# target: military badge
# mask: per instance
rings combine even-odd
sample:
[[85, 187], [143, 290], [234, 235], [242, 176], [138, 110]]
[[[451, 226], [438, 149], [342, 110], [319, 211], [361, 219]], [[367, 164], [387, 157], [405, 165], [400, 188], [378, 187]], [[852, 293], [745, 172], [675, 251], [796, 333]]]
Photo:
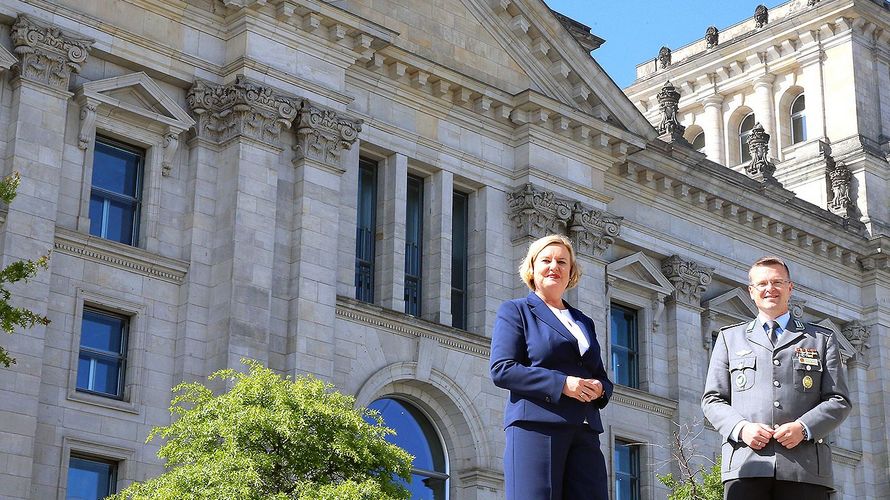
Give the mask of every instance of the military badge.
[[[736, 378], [736, 383], [739, 388], [743, 388], [746, 384], [747, 382], [747, 378], [744, 373], [739, 373]], [[812, 384], [812, 380], [810, 383]]]
[[802, 382], [804, 388], [807, 389], [811, 389], [813, 385], [813, 380], [811, 376], [807, 375], [807, 376], [803, 377]]

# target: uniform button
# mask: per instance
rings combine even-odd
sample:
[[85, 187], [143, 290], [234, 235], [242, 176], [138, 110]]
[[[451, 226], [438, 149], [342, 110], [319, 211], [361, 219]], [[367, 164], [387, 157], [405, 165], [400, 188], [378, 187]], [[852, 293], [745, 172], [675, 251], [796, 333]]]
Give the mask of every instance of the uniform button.
[[774, 407], [778, 408], [780, 405], [779, 401], [774, 401]]
[[774, 365], [776, 366], [780, 366], [780, 361], [778, 359], [774, 359], [773, 362]]
[[811, 371], [812, 369], [812, 367], [808, 365], [806, 368], [807, 371]]
[[780, 385], [779, 381], [778, 380], [774, 380], [773, 384], [775, 387], [779, 387]]
[[823, 439], [820, 439], [816, 442], [820, 444], [824, 443], [823, 442]]
[[552, 399], [548, 396], [546, 396], [545, 399], [545, 401], [549, 403], [551, 400]]

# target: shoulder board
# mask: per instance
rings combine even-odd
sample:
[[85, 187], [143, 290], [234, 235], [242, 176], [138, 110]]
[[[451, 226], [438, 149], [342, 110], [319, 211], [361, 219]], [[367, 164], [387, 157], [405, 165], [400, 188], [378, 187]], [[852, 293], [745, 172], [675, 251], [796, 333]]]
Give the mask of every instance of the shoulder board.
[[721, 328], [720, 327], [720, 331], [724, 331], [733, 328], [744, 325], [745, 325], [750, 322], [748, 321], [745, 321], [741, 322], [725, 326]]
[[830, 329], [823, 326], [810, 323], [806, 323], [806, 325], [809, 329], [815, 333], [819, 333], [825, 335], [831, 336], [834, 335], [834, 331]]

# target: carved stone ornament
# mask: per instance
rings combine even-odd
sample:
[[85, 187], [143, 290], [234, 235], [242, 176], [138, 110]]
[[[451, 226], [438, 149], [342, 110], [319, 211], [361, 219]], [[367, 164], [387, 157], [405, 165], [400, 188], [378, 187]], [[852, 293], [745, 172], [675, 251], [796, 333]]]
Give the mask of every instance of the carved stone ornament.
[[659, 64], [659, 68], [665, 68], [671, 65], [672, 59], [671, 49], [665, 46], [663, 46], [659, 51], [657, 59]]
[[164, 134], [163, 141], [162, 168], [162, 176], [167, 177], [171, 174], [173, 159], [174, 158], [179, 146], [179, 135], [182, 131], [171, 129]]
[[81, 150], [86, 150], [92, 142], [95, 133], [96, 113], [98, 106], [96, 102], [88, 100], [82, 105], [80, 112], [81, 125], [78, 137], [78, 145]]
[[766, 6], [761, 4], [756, 7], [754, 12], [755, 28], [759, 29], [765, 26], [769, 21], [769, 12]]
[[807, 5], [808, 7], [812, 7], [817, 5], [818, 4], [820, 0], [808, 0]]
[[275, 94], [272, 89], [249, 81], [240, 74], [232, 85], [217, 85], [201, 80], [196, 81], [187, 94], [187, 101], [190, 111], [196, 116], [196, 135], [218, 143], [222, 143], [239, 136], [247, 137], [274, 146], [280, 146], [280, 134], [282, 126], [289, 128], [297, 113], [300, 99]]
[[302, 100], [295, 122], [297, 139], [293, 147], [294, 153], [294, 161], [299, 161], [305, 159], [312, 159], [339, 168], [341, 151], [350, 149], [357, 139], [362, 127], [362, 120], [354, 120], [341, 117], [337, 112], [317, 106], [307, 100]]
[[806, 303], [806, 300], [793, 298], [789, 299], [788, 306], [789, 312], [792, 318], [800, 320], [803, 320], [804, 311], [804, 307]]
[[675, 288], [674, 297], [679, 302], [698, 306], [701, 300], [701, 296], [711, 282], [714, 269], [703, 265], [691, 260], [686, 260], [677, 255], [673, 255], [663, 260], [661, 266], [661, 271]]
[[759, 122], [756, 123], [747, 140], [749, 151], [751, 155], [751, 161], [745, 168], [747, 175], [752, 178], [761, 182], [770, 182], [777, 183], [774, 177], [776, 167], [769, 159], [769, 144], [770, 134], [766, 133], [763, 126]]
[[529, 182], [521, 189], [507, 195], [514, 240], [526, 237], [538, 238], [551, 234], [564, 234], [572, 241], [577, 253], [594, 257], [602, 255], [619, 235], [622, 218], [605, 212], [586, 207], [578, 201], [557, 198], [554, 193], [537, 189]]
[[846, 165], [842, 162], [836, 163], [831, 155], [825, 155], [827, 184], [829, 189], [828, 204], [828, 209], [833, 213], [847, 219], [852, 218], [855, 214], [855, 206], [851, 194], [851, 189], [852, 173]]
[[719, 30], [714, 26], [709, 26], [706, 31], [705, 35], [706, 45], [708, 49], [716, 47], [719, 43]]
[[71, 73], [78, 73], [85, 62], [94, 40], [76, 38], [65, 35], [60, 29], [38, 23], [26, 15], [20, 14], [11, 28], [10, 34], [14, 47], [14, 52], [20, 57], [20, 62], [13, 69], [20, 78], [45, 84], [56, 89], [67, 90]]
[[677, 116], [680, 93], [668, 80], [658, 94], [657, 97], [662, 114], [662, 119], [657, 129], [660, 134], [669, 136], [672, 141], [679, 141], [686, 142], [683, 136], [685, 128], [679, 121]]
[[845, 326], [842, 330], [842, 333], [854, 348], [856, 352], [856, 357], [861, 359], [864, 355], [866, 349], [870, 349], [870, 346], [868, 342], [870, 335], [869, 329], [864, 325], [857, 321], [852, 321]]

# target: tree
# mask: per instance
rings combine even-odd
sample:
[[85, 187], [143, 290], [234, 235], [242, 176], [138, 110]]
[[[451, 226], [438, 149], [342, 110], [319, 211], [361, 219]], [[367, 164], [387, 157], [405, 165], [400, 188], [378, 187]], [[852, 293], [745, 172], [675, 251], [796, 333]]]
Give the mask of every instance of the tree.
[[[37, 314], [23, 307], [15, 307], [10, 304], [12, 294], [7, 287], [12, 284], [19, 282], [27, 283], [31, 279], [42, 269], [46, 269], [49, 258], [49, 253], [35, 260], [22, 260], [14, 262], [0, 270], [0, 328], [8, 334], [12, 335], [17, 327], [25, 329], [30, 328], [37, 324], [46, 325], [50, 322], [47, 317]], [[15, 197], [21, 179], [17, 172], [0, 180], [0, 199], [8, 205]], [[4, 347], [0, 346], [0, 364], [7, 368], [16, 361]]]
[[334, 500], [395, 500], [408, 498], [408, 492], [393, 476], [409, 481], [412, 456], [384, 439], [394, 432], [385, 427], [378, 413], [363, 409], [355, 410], [353, 397], [333, 391], [331, 386], [311, 377], [283, 378], [256, 361], [242, 360], [249, 368], [248, 374], [226, 369], [216, 372], [208, 378], [224, 381], [229, 390], [217, 395], [199, 382], [180, 384], [173, 389], [176, 394], [170, 408], [174, 423], [153, 429], [146, 442], [158, 437], [166, 440], [157, 453], [166, 462], [167, 472], [148, 481], [133, 484], [111, 499], [208, 499], [280, 500], [293, 499]]
[[690, 426], [683, 425], [673, 432], [673, 441], [671, 445], [672, 461], [678, 464], [680, 473], [679, 478], [675, 478], [673, 474], [656, 475], [657, 479], [672, 491], [667, 500], [721, 500], [723, 496], [723, 486], [721, 478], [721, 467], [719, 458], [709, 467], [698, 465], [702, 460], [711, 461], [705, 457], [697, 453], [694, 443], [699, 436], [704, 427], [704, 421], [696, 421]]

